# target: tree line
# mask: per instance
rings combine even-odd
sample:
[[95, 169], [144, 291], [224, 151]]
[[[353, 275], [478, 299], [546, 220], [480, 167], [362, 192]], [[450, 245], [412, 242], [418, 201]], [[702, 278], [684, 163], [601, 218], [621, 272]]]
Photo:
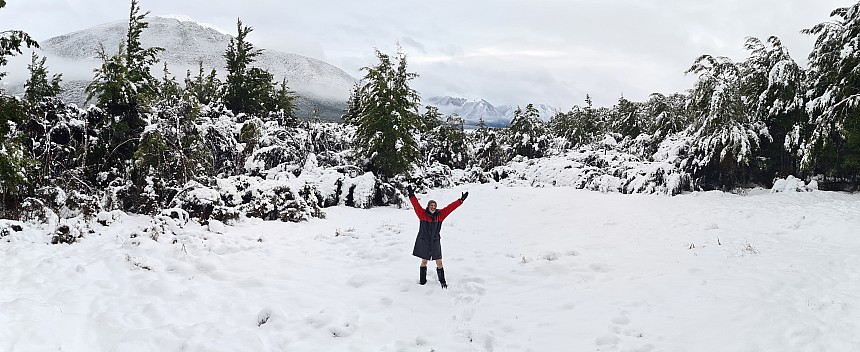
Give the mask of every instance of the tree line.
[[[670, 144], [677, 152], [674, 166], [690, 175], [686, 190], [729, 189], [754, 185], [769, 185], [775, 178], [790, 175], [821, 178], [822, 185], [836, 189], [857, 189], [860, 153], [860, 3], [832, 11], [830, 20], [803, 31], [817, 38], [806, 68], [799, 67], [777, 37], [748, 38], [744, 46], [750, 55], [740, 63], [721, 56], [701, 55], [686, 72], [699, 78], [693, 87], [684, 93], [652, 94], [644, 103], [620, 97], [613, 107], [594, 107], [590, 98], [544, 121], [532, 104], [517, 109], [508, 128], [496, 129], [481, 125], [468, 132], [459, 116], [445, 116], [430, 105], [421, 111], [420, 95], [409, 84], [419, 74], [408, 71], [407, 56], [399, 49], [394, 56], [375, 50], [378, 63], [362, 68], [364, 75], [351, 92], [341, 127], [323, 127], [317, 122], [297, 119], [294, 97], [285, 80], [276, 81], [271, 73], [252, 65], [261, 51], [246, 40], [252, 29], [237, 19], [237, 34], [224, 50], [226, 76], [222, 82], [214, 68], [199, 67], [197, 72], [188, 71], [181, 84], [164, 63], [161, 78], [152, 75], [161, 47], [144, 48], [139, 39], [148, 26], [137, 0], [131, 0], [126, 41], [112, 51], [102, 47], [97, 54], [102, 61], [86, 91], [93, 106], [83, 110], [60, 101], [62, 74], [49, 74], [44, 57], [33, 54], [23, 97], [0, 96], [0, 216], [10, 216], [61, 199], [74, 200], [78, 209], [116, 208], [148, 214], [167, 205], [190, 181], [209, 185], [224, 177], [256, 174], [249, 161], [272, 168], [282, 163], [301, 164], [310, 152], [351, 152], [329, 157], [330, 166], [349, 165], [375, 174], [383, 183], [414, 182], [415, 169], [435, 165], [486, 173], [516, 158], [539, 158], [591, 146], [612, 147], [652, 161], [656, 152]], [[22, 31], [0, 31], [0, 68], [24, 47], [37, 48], [39, 44]], [[314, 135], [314, 140], [296, 140], [299, 131]], [[340, 139], [346, 129], [349, 141]], [[237, 128], [218, 126], [233, 123]]]
[[366, 75], [352, 93], [345, 121], [357, 125], [356, 147], [372, 169], [386, 175], [401, 174], [420, 159], [415, 134], [437, 129], [429, 138], [446, 149], [430, 158], [455, 167], [477, 165], [486, 170], [504, 164], [517, 156], [537, 158], [600, 142], [608, 136], [617, 142], [617, 148], [632, 152], [649, 161], [662, 144], [672, 142], [678, 144], [677, 168], [690, 174], [687, 190], [729, 189], [759, 185], [770, 186], [775, 178], [791, 175], [807, 178], [817, 177], [822, 187], [839, 190], [857, 190], [860, 167], [860, 6], [860, 2], [849, 7], [834, 9], [831, 20], [802, 31], [817, 38], [806, 68], [800, 67], [777, 37], [747, 39], [744, 47], [750, 55], [740, 63], [723, 56], [701, 55], [685, 73], [696, 75], [699, 80], [686, 92], [666, 95], [654, 92], [644, 103], [631, 101], [621, 96], [615, 106], [595, 108], [587, 95], [585, 102], [544, 122], [531, 104], [517, 110], [507, 129], [495, 130], [482, 126], [470, 137], [473, 153], [457, 153], [465, 150], [462, 132], [451, 132], [449, 126], [439, 129], [440, 115], [430, 106], [425, 114], [418, 113], [419, 97], [406, 83], [417, 75], [406, 72], [406, 56], [399, 51], [395, 59], [377, 51], [379, 65], [364, 68]]

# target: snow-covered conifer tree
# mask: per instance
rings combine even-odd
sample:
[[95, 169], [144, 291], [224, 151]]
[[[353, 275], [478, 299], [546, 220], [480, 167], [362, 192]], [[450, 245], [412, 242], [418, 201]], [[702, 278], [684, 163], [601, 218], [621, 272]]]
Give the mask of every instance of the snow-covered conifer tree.
[[549, 134], [544, 122], [540, 118], [539, 111], [531, 104], [527, 104], [525, 111], [518, 107], [515, 111], [514, 117], [506, 131], [506, 137], [512, 153], [530, 158], [540, 158], [545, 154], [549, 146]]
[[420, 156], [418, 145], [414, 135], [420, 131], [423, 123], [418, 112], [419, 98], [418, 94], [408, 83], [418, 75], [406, 71], [406, 56], [398, 50], [396, 67], [390, 56], [375, 49], [379, 63], [375, 66], [361, 68], [366, 74], [359, 86], [355, 88], [350, 99], [349, 109], [343, 119], [357, 126], [355, 138], [356, 153], [367, 161], [371, 170], [382, 176], [390, 177], [406, 172], [412, 163], [416, 162]]
[[556, 137], [564, 138], [568, 143], [568, 147], [574, 147], [590, 143], [595, 140], [602, 128], [598, 110], [593, 108], [590, 96], [586, 95], [586, 106], [582, 107], [575, 105], [569, 112], [559, 113], [549, 120], [549, 126], [550, 129]]
[[831, 14], [832, 20], [821, 23], [802, 32], [817, 36], [814, 48], [809, 56], [808, 81], [809, 89], [806, 94], [809, 101], [806, 106], [812, 126], [811, 138], [804, 147], [803, 164], [806, 168], [815, 172], [856, 181], [860, 175], [857, 170], [860, 169], [860, 1], [852, 6], [834, 9]]
[[682, 167], [693, 176], [697, 186], [707, 189], [736, 187], [748, 181], [748, 168], [760, 143], [761, 137], [769, 138], [765, 124], [750, 113], [744, 104], [741, 94], [740, 73], [739, 67], [728, 58], [704, 55], [699, 57], [687, 72], [699, 75], [698, 81], [690, 93], [689, 110], [694, 119], [690, 132], [694, 139], [690, 157]]
[[46, 98], [56, 97], [62, 90], [60, 85], [62, 74], [54, 74], [49, 80], [47, 69], [45, 65], [46, 59], [44, 56], [39, 60], [37, 54], [32, 52], [31, 63], [27, 66], [30, 72], [30, 76], [25, 84], [24, 100], [33, 105], [34, 105]]
[[467, 145], [467, 140], [464, 128], [464, 123], [463, 119], [455, 115], [446, 117], [445, 122], [432, 129], [429, 133], [426, 140], [425, 151], [428, 162], [437, 162], [454, 168], [465, 169], [470, 161]]
[[763, 160], [760, 183], [769, 183], [775, 176], [784, 177], [799, 172], [797, 153], [800, 141], [792, 135], [805, 130], [807, 117], [803, 108], [803, 89], [804, 72], [791, 57], [778, 38], [771, 36], [764, 42], [757, 38], [749, 37], [744, 47], [750, 51], [750, 56], [739, 65], [741, 74], [741, 93], [744, 104], [757, 119], [765, 122], [772, 140], [763, 140], [761, 153]]
[[473, 156], [474, 154], [474, 163], [483, 170], [488, 171], [495, 167], [503, 165], [509, 161], [509, 154], [508, 149], [503, 142], [502, 134], [499, 130], [487, 127], [481, 117], [477, 130], [472, 134], [471, 143], [474, 147]]

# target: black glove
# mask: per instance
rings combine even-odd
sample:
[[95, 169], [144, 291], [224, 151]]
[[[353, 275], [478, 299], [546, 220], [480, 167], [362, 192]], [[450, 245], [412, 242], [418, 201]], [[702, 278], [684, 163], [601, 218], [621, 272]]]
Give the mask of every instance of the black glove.
[[460, 199], [461, 201], [465, 201], [469, 194], [468, 190], [467, 192], [463, 192]]
[[406, 186], [407, 194], [410, 198], [414, 196], [414, 188], [410, 185]]

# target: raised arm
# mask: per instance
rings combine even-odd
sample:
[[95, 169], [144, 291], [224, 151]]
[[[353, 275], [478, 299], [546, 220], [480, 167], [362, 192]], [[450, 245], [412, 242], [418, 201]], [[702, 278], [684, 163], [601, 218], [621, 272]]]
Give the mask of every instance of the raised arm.
[[416, 215], [420, 220], [424, 220], [425, 215], [423, 209], [420, 205], [417, 198], [414, 193], [414, 188], [408, 184], [406, 187], [407, 195], [412, 205], [414, 211]]
[[423, 219], [424, 214], [424, 210], [423, 209], [418, 201], [417, 197], [413, 194], [411, 195], [410, 195], [409, 199], [412, 205], [413, 209], [415, 213], [418, 217], [419, 219]]
[[462, 200], [458, 199], [451, 203], [440, 210], [440, 214], [439, 217], [440, 221], [444, 220], [447, 216], [457, 208], [463, 203]]
[[462, 205], [464, 200], [468, 197], [468, 192], [463, 192], [461, 198], [454, 201], [445, 207], [440, 210], [440, 221], [444, 220], [447, 216], [461, 205]]

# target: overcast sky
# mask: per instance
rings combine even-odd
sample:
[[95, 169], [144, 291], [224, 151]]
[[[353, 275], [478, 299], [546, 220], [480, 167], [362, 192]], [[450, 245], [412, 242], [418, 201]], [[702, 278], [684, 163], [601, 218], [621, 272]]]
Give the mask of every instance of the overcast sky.
[[[683, 73], [700, 54], [724, 55], [739, 61], [747, 57], [742, 47], [746, 37], [779, 36], [800, 65], [804, 65], [815, 38], [798, 33], [803, 29], [828, 20], [831, 10], [855, 3], [847, 0], [563, 0], [397, 1], [363, 0], [330, 1], [140, 0], [140, 7], [154, 15], [180, 14], [234, 33], [237, 18], [255, 29], [250, 38], [256, 46], [314, 57], [335, 65], [357, 78], [361, 77], [360, 67], [376, 64], [373, 47], [393, 55], [398, 41], [408, 56], [409, 70], [420, 75], [411, 85], [424, 97], [448, 95], [473, 99], [483, 98], [496, 105], [524, 105], [528, 103], [546, 103], [564, 110], [582, 102], [589, 93], [596, 105], [611, 106], [621, 95], [640, 102], [653, 92], [670, 93], [690, 89], [695, 79]], [[7, 0], [7, 6], [0, 10], [0, 30], [21, 29], [40, 40], [108, 22], [127, 19], [131, 1], [105, 0]]]

